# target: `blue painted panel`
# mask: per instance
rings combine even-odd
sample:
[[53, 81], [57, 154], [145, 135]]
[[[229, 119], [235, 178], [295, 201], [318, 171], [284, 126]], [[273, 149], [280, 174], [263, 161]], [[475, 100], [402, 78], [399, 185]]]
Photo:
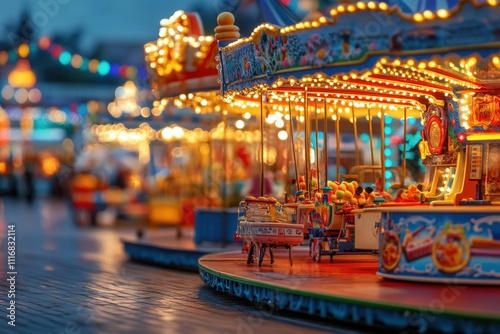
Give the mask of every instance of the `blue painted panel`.
[[235, 242], [234, 235], [236, 232], [238, 223], [237, 208], [231, 208], [223, 209], [219, 208], [195, 208], [195, 216], [194, 223], [195, 227], [194, 238], [194, 242], [198, 244], [205, 241], [214, 242], [221, 242], [230, 243]]

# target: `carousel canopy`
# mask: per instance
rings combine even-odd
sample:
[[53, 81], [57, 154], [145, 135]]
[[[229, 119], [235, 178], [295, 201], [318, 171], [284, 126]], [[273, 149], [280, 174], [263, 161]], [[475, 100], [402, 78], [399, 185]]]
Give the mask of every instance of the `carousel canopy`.
[[295, 24], [301, 21], [301, 19], [293, 9], [298, 7], [299, 0], [286, 1], [278, 0], [256, 0], [259, 6], [259, 8], [264, 19], [264, 21], [278, 26], [287, 26]]
[[275, 105], [305, 106], [314, 101], [322, 102], [333, 111], [336, 105], [355, 108], [361, 115], [370, 109], [404, 110], [418, 114], [429, 104], [443, 104], [446, 99], [459, 99], [465, 92], [496, 92], [499, 87], [499, 46], [500, 24], [497, 19], [500, 11], [495, 2], [457, 1], [456, 7], [412, 13], [403, 12], [400, 7], [374, 2], [360, 2], [337, 6], [330, 10], [330, 14], [315, 21], [303, 22], [281, 28], [268, 24], [258, 26], [250, 37], [238, 40], [220, 49], [222, 92], [226, 100], [252, 100], [257, 103], [260, 95], [265, 95], [265, 101]]
[[195, 92], [219, 90], [220, 85], [217, 80], [217, 73], [215, 57], [217, 53], [217, 44], [212, 36], [205, 36], [199, 15], [195, 13], [187, 13], [180, 10], [168, 19], [162, 20], [158, 39], [144, 45], [146, 67], [148, 72], [148, 76], [155, 98], [167, 98]]

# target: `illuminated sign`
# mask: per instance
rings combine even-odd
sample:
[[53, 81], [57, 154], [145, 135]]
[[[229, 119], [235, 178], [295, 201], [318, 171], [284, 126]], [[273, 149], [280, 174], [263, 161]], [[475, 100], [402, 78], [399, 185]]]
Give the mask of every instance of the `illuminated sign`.
[[500, 125], [500, 100], [497, 96], [486, 95], [482, 96], [477, 96], [473, 98], [473, 104], [472, 113], [471, 126], [483, 126]]

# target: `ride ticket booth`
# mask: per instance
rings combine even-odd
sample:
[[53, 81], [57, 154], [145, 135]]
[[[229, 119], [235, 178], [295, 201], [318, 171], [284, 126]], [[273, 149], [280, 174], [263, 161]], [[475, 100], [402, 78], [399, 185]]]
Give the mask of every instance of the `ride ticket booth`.
[[433, 174], [431, 185], [426, 197], [431, 205], [491, 205], [500, 203], [500, 121], [499, 96], [481, 93], [479, 94], [467, 94], [457, 102], [449, 99], [444, 107], [431, 106], [423, 114], [424, 129], [422, 131], [422, 141], [419, 146], [424, 163], [428, 165]]

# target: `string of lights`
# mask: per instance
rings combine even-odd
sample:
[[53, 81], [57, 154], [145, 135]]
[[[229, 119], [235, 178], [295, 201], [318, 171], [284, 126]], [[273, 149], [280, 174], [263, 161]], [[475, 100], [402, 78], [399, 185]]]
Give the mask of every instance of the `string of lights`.
[[103, 76], [109, 76], [125, 78], [132, 80], [138, 78], [142, 79], [147, 78], [147, 74], [145, 68], [121, 64], [104, 60], [95, 59], [95, 58], [90, 59], [77, 53], [73, 53], [61, 45], [54, 42], [48, 37], [41, 37], [38, 41], [34, 41], [28, 44], [21, 44], [17, 49], [0, 51], [0, 66], [15, 62], [20, 59], [25, 58], [40, 51], [47, 52], [62, 65]]

